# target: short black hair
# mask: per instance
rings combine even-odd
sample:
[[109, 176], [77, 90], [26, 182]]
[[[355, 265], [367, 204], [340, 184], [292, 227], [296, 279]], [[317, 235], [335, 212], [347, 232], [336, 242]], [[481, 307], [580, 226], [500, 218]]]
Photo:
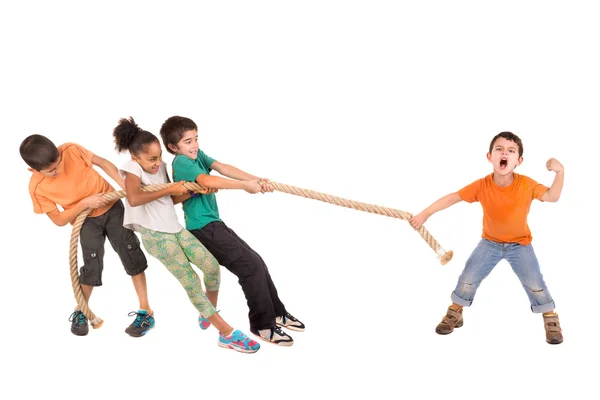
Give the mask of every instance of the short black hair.
[[23, 140], [20, 146], [20, 155], [27, 165], [38, 171], [45, 169], [58, 160], [60, 155], [58, 149], [50, 139], [42, 135], [36, 134], [29, 136]]
[[161, 127], [160, 134], [163, 144], [169, 153], [176, 154], [169, 148], [169, 144], [177, 145], [180, 141], [186, 131], [195, 130], [197, 131], [197, 126], [195, 122], [188, 118], [180, 116], [172, 116], [165, 121]]
[[513, 133], [508, 131], [503, 131], [505, 132], [501, 132], [495, 136], [494, 137], [491, 142], [489, 148], [489, 152], [491, 153], [493, 149], [494, 144], [497, 139], [502, 137], [503, 138], [513, 142], [518, 145], [519, 151], [519, 157], [522, 157], [523, 153], [523, 145], [521, 140], [517, 135]]

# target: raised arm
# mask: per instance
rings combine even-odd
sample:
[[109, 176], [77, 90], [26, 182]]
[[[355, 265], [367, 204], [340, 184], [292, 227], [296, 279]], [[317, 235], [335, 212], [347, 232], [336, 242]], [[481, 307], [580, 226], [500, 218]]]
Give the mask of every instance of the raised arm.
[[554, 180], [550, 188], [542, 195], [541, 200], [548, 202], [555, 202], [559, 200], [562, 190], [564, 182], [564, 167], [557, 159], [552, 158], [547, 161], [546, 166], [548, 170], [556, 172]]

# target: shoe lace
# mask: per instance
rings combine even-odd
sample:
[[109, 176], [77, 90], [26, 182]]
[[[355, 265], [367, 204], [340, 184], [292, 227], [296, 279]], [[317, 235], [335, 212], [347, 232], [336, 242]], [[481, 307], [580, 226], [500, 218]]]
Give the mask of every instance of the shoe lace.
[[76, 323], [79, 324], [83, 324], [86, 322], [86, 318], [84, 314], [79, 310], [76, 310], [71, 314], [69, 318], [69, 322], [72, 322], [76, 320]]
[[128, 316], [138, 315], [134, 321], [133, 324], [135, 327], [139, 327], [145, 318], [147, 314], [142, 314], [138, 312], [134, 311], [130, 312], [129, 311]]
[[274, 333], [275, 334], [279, 334], [277, 335], [284, 337], [288, 336], [282, 329], [281, 327], [277, 326], [273, 328], [272, 329], [272, 337]]
[[284, 317], [284, 319], [289, 319], [294, 322], [298, 321], [297, 320], [294, 316], [289, 313], [285, 313], [287, 314]]

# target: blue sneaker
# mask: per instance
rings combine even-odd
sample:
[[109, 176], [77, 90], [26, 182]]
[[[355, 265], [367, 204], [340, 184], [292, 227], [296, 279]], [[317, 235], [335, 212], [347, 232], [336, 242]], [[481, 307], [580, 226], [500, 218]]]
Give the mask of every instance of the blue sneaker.
[[245, 334], [239, 330], [234, 330], [229, 336], [225, 336], [220, 333], [218, 345], [221, 347], [235, 350], [236, 351], [244, 353], [254, 353], [260, 349], [260, 344], [255, 341], [251, 339]]
[[144, 335], [151, 329], [155, 326], [155, 320], [153, 314], [149, 314], [147, 310], [138, 310], [137, 312], [133, 311], [128, 313], [128, 317], [129, 316], [137, 315], [135, 319], [131, 325], [126, 329], [126, 333], [133, 337], [140, 337]]
[[83, 336], [87, 335], [89, 331], [88, 320], [85, 316], [80, 310], [76, 310], [70, 315], [69, 320], [71, 323], [71, 332], [75, 335], [79, 336]]
[[210, 321], [201, 314], [200, 314], [198, 319], [199, 327], [203, 330], [204, 330], [208, 329], [211, 325]]

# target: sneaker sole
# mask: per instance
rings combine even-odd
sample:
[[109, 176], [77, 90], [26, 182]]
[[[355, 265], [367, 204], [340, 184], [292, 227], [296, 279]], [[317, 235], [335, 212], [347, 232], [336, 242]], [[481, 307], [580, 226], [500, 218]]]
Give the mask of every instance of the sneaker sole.
[[281, 324], [277, 323], [277, 325], [283, 328], [289, 329], [298, 332], [304, 332], [305, 330], [305, 328], [300, 328], [292, 326], [288, 326]]
[[289, 347], [293, 345], [294, 343], [294, 341], [285, 341], [277, 342], [269, 340], [265, 338], [252, 332], [251, 333], [259, 339], [268, 343], [273, 344], [278, 346]]
[[438, 331], [437, 327], [435, 331], [435, 332], [440, 335], [447, 335], [453, 332], [455, 330], [453, 329], [459, 328], [463, 326], [464, 322], [461, 320], [452, 330], [448, 332], [444, 332]]
[[219, 340], [218, 345], [219, 347], [227, 349], [231, 349], [238, 352], [246, 354], [249, 354], [257, 352], [260, 348], [259, 346], [259, 348], [255, 350], [251, 349], [246, 350], [238, 347], [223, 343], [222, 344]]
[[140, 334], [132, 334], [126, 331], [128, 330], [126, 329], [125, 333], [126, 333], [131, 337], [142, 337], [146, 335], [149, 331], [155, 327], [155, 323], [153, 326], [148, 329], [144, 332]]

